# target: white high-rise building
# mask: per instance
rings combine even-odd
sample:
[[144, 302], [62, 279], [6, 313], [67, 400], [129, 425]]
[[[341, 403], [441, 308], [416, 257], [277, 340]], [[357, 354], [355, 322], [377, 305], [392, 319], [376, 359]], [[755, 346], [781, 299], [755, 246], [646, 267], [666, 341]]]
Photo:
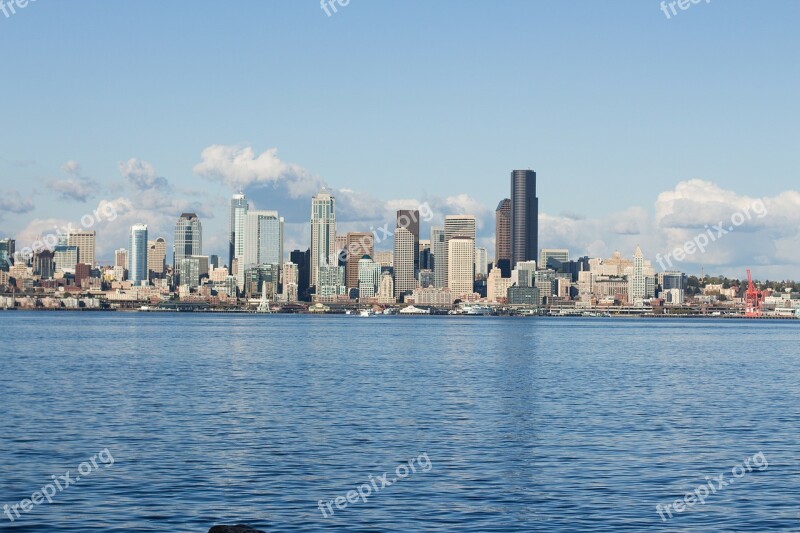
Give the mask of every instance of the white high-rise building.
[[416, 282], [414, 269], [415, 245], [415, 239], [413, 233], [405, 228], [397, 228], [394, 237], [394, 283], [395, 297], [399, 297], [404, 294], [411, 293], [416, 287]]
[[471, 296], [474, 291], [474, 279], [475, 251], [474, 240], [463, 236], [455, 236], [448, 241], [448, 286], [454, 299], [461, 299], [466, 296]]
[[68, 246], [73, 246], [78, 247], [78, 263], [86, 264], [91, 267], [95, 267], [95, 253], [96, 231], [75, 231], [68, 234]]
[[376, 296], [381, 276], [381, 265], [375, 262], [371, 258], [364, 256], [358, 263], [358, 277], [359, 299], [372, 298]]
[[629, 279], [629, 302], [634, 303], [643, 300], [646, 295], [645, 264], [643, 253], [640, 247], [638, 245], [633, 258], [633, 267]]
[[[444, 254], [445, 262], [444, 269], [445, 275], [449, 276], [449, 267], [447, 266], [449, 254], [449, 243], [451, 239], [459, 237], [472, 239], [473, 247], [476, 239], [476, 218], [472, 215], [449, 215], [445, 217], [445, 240], [447, 253]], [[459, 296], [453, 293], [454, 299]], [[449, 287], [449, 279], [445, 283]], [[473, 249], [473, 264], [475, 253]], [[472, 289], [469, 293], [472, 294]]]
[[144, 224], [136, 224], [131, 227], [130, 232], [130, 238], [128, 263], [128, 269], [129, 273], [128, 277], [134, 286], [141, 285], [146, 285], [149, 280], [148, 263], [148, 226]]
[[323, 190], [312, 198], [311, 221], [311, 263], [310, 286], [318, 286], [320, 266], [338, 266], [336, 243], [335, 198], [328, 192]]
[[250, 210], [245, 216], [245, 222], [243, 236], [244, 245], [241, 263], [246, 268], [256, 265], [265, 264], [281, 265], [283, 261], [283, 249], [284, 219], [279, 216], [277, 211], [258, 211]]
[[[229, 248], [229, 267], [233, 267], [234, 259], [241, 257], [244, 251], [244, 241], [243, 236], [244, 232], [245, 216], [248, 210], [248, 203], [244, 194], [239, 193], [232, 196], [231, 202], [229, 224], [230, 235]], [[237, 273], [232, 271], [231, 274], [236, 275]]]
[[487, 248], [480, 247], [476, 247], [475, 252], [475, 274], [476, 278], [485, 279], [488, 275], [488, 252]]

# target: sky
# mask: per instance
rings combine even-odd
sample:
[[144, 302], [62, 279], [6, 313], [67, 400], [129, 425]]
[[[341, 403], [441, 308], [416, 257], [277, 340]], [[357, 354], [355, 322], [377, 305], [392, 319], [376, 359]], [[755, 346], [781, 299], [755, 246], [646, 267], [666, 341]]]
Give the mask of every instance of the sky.
[[[797, 67], [799, 3], [792, 0], [699, 2], [666, 17], [659, 0], [484, 1], [470, 0], [352, 0], [329, 17], [316, 0], [36, 1], [6, 17], [0, 10], [0, 84], [0, 237], [16, 237], [18, 249], [32, 244], [40, 234], [85, 220], [98, 232], [98, 260], [112, 262], [114, 249], [127, 246], [128, 226], [142, 222], [171, 243], [174, 223], [183, 211], [196, 211], [204, 225], [204, 253], [226, 257], [230, 194], [242, 189], [256, 208], [278, 210], [286, 220], [286, 250], [309, 247], [310, 197], [324, 185], [335, 192], [339, 232], [392, 225], [394, 209], [429, 205], [436, 224], [447, 214], [476, 214], [480, 244], [494, 251], [494, 207], [509, 194], [509, 172], [520, 167], [537, 170], [540, 205], [540, 246], [569, 248], [572, 256], [632, 255], [638, 244], [653, 263], [722, 222], [727, 232], [672, 266], [682, 271], [743, 277], [750, 267], [758, 279], [800, 278], [800, 120], [800, 71]], [[752, 215], [739, 225], [728, 222], [746, 210]]]

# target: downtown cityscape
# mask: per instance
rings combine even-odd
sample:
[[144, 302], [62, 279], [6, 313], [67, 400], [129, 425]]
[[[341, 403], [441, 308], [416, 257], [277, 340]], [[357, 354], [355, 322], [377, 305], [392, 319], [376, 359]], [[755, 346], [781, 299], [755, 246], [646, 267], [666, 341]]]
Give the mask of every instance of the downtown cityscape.
[[[152, 235], [145, 220], [130, 227], [127, 246], [115, 250], [114, 264], [99, 265], [96, 260], [96, 230], [70, 228], [43, 236], [30, 246], [21, 249], [13, 238], [0, 239], [0, 309], [85, 309], [92, 310], [289, 312], [383, 314], [425, 314], [595, 316], [623, 315], [800, 318], [800, 289], [792, 282], [773, 283], [763, 288], [752, 281], [749, 269], [745, 281], [693, 276], [673, 268], [682, 255], [702, 252], [737, 226], [767, 214], [765, 205], [758, 200], [742, 213], [734, 214], [730, 227], [713, 227], [667, 255], [657, 254], [655, 264], [645, 256], [642, 246], [607, 257], [571, 256], [569, 249], [539, 248], [539, 199], [536, 193], [537, 174], [532, 170], [513, 170], [510, 179], [509, 198], [501, 199], [495, 212], [495, 249], [478, 246], [475, 214], [446, 215], [442, 226], [431, 225], [434, 213], [428, 204], [398, 211], [392, 224], [357, 232], [337, 233], [335, 196], [326, 189], [311, 197], [309, 249], [284, 250], [284, 219], [278, 210], [255, 210], [243, 192], [230, 198], [228, 254], [224, 255], [203, 254], [203, 224], [196, 213], [180, 213], [171, 236]], [[109, 221], [116, 217], [111, 204], [105, 204]], [[88, 218], [103, 217], [99, 210]]]
[[800, 84], [798, 0], [568, 0], [436, 0], [172, 0], [168, 2], [0, 0], [3, 100], [0, 116], [0, 402], [0, 531], [62, 533], [281, 533], [338, 531], [404, 533], [799, 532], [800, 526], [800, 200]]

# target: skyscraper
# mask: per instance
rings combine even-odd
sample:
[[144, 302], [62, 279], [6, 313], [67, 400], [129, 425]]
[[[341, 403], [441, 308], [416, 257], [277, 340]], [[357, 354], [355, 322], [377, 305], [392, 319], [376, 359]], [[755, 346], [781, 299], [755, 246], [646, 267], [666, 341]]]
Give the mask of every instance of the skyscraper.
[[308, 293], [310, 277], [310, 250], [303, 251], [299, 250], [295, 250], [290, 253], [290, 261], [297, 265], [298, 271], [298, 299], [304, 301], [308, 299]]
[[446, 269], [447, 267], [446, 256], [448, 252], [445, 237], [445, 231], [443, 227], [431, 227], [431, 268], [434, 272], [434, 285], [437, 289], [446, 287], [447, 273]]
[[[240, 193], [232, 195], [230, 208], [229, 227], [230, 238], [229, 239], [229, 268], [233, 267], [234, 259], [243, 254], [243, 239], [241, 239], [244, 229], [244, 225], [245, 221], [244, 217], [248, 210], [248, 203], [244, 194]], [[231, 275], [236, 275], [236, 272], [231, 271]], [[240, 237], [237, 241], [237, 235]]]
[[284, 219], [280, 217], [277, 211], [249, 210], [245, 216], [243, 239], [244, 244], [241, 264], [246, 268], [256, 265], [269, 264], [280, 266], [283, 262], [283, 251]]
[[420, 230], [420, 215], [419, 210], [397, 210], [397, 222], [396, 227], [406, 229], [410, 231], [414, 238], [414, 267], [415, 275], [419, 270], [419, 252]]
[[74, 246], [78, 247], [78, 263], [82, 263], [94, 268], [95, 262], [95, 253], [96, 231], [73, 231], [68, 234], [68, 246]]
[[346, 236], [345, 248], [346, 252], [346, 287], [350, 289], [359, 287], [359, 267], [360, 261], [365, 255], [372, 258], [374, 254], [374, 234], [367, 232], [348, 232]]
[[34, 274], [39, 275], [43, 279], [47, 280], [53, 278], [55, 273], [54, 252], [47, 249], [44, 249], [34, 254], [33, 267]]
[[8, 272], [13, 262], [15, 251], [15, 240], [6, 238], [7, 239], [0, 240], [0, 271]]
[[74, 246], [59, 245], [54, 248], [54, 262], [56, 270], [66, 273], [68, 272], [74, 274], [76, 265], [78, 264], [78, 248]]
[[166, 269], [166, 263], [167, 243], [165, 239], [160, 237], [153, 241], [148, 241], [148, 268], [151, 279], [159, 279], [164, 276]]
[[569, 251], [566, 249], [542, 249], [539, 254], [538, 264], [538, 268], [543, 269], [552, 268], [548, 263], [551, 258], [556, 260], [559, 263], [567, 263], [569, 260]]
[[531, 170], [514, 170], [511, 174], [511, 226], [512, 268], [520, 261], [536, 260], [538, 256], [538, 199], [536, 195], [536, 173]]
[[298, 280], [299, 276], [298, 265], [290, 261], [291, 262], [284, 262], [281, 269], [282, 289], [283, 300], [290, 304], [298, 301]]
[[394, 272], [394, 283], [395, 297], [399, 297], [405, 294], [412, 292], [416, 287], [416, 281], [414, 269], [414, 260], [415, 256], [414, 247], [414, 237], [411, 231], [405, 228], [397, 228], [394, 237], [394, 252], [393, 256]]
[[486, 279], [488, 275], [488, 249], [480, 247], [475, 247], [475, 274], [476, 278]]
[[[449, 241], [458, 237], [468, 238], [472, 240], [473, 246], [476, 239], [476, 218], [472, 215], [447, 215], [445, 218], [445, 238], [444, 267], [445, 275], [449, 277], [449, 269], [447, 265], [449, 254]], [[449, 287], [448, 279], [445, 279], [445, 286]], [[473, 267], [474, 269], [474, 250], [473, 252]], [[455, 291], [452, 296], [457, 297]]]
[[511, 200], [507, 198], [499, 202], [496, 212], [496, 234], [495, 265], [502, 269], [507, 269], [510, 273], [512, 252], [511, 245]]
[[364, 256], [358, 262], [358, 278], [359, 300], [376, 297], [381, 276], [381, 265], [373, 261], [370, 257]]
[[115, 252], [115, 267], [121, 267], [127, 269], [129, 265], [128, 262], [128, 258], [129, 254], [127, 249], [117, 249]]
[[448, 286], [454, 299], [461, 299], [472, 294], [475, 277], [474, 273], [475, 263], [475, 249], [474, 240], [468, 237], [462, 236], [455, 236], [448, 241]]
[[182, 260], [189, 257], [202, 255], [202, 226], [200, 221], [195, 213], [183, 213], [179, 218], [175, 226], [174, 239], [173, 268], [176, 275], [176, 285], [185, 283], [180, 278]]
[[198, 256], [194, 255], [181, 258], [177, 265], [177, 276], [180, 280], [180, 284], [192, 288], [196, 288], [200, 286], [200, 280], [202, 276], [207, 276], [209, 272], [209, 264], [207, 256]]
[[313, 287], [318, 285], [319, 268], [326, 265], [338, 266], [336, 243], [335, 198], [328, 192], [323, 190], [312, 198], [311, 221], [311, 274], [310, 283]]
[[645, 267], [643, 253], [640, 247], [638, 245], [633, 258], [633, 264], [632, 273], [629, 280], [629, 302], [634, 303], [638, 300], [640, 301], [644, 299], [646, 294]]
[[419, 244], [419, 270], [432, 270], [431, 251], [431, 241], [428, 239], [420, 239]]
[[148, 259], [147, 255], [148, 229], [147, 225], [143, 224], [138, 224], [131, 227], [130, 232], [129, 254], [128, 263], [129, 279], [134, 286], [145, 284], [148, 282]]

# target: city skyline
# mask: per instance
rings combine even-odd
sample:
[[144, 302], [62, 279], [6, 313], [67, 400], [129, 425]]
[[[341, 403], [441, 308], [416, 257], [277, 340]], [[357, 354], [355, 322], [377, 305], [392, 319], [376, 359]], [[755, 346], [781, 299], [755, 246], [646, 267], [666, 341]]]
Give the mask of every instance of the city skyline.
[[793, 474], [800, 449], [795, 437], [800, 319], [800, 92], [798, 0], [569, 0], [394, 0], [188, 0], [167, 2], [0, 0], [3, 98], [0, 120], [0, 336], [6, 377], [0, 395], [8, 420], [0, 429], [0, 467], [9, 474], [0, 486], [0, 522], [20, 531], [206, 531], [213, 533], [346, 530], [508, 532], [789, 530], [800, 524]]
[[[19, 39], [36, 43], [3, 63], [16, 104], [5, 108], [0, 138], [0, 235], [30, 242], [46, 228], [74, 223], [107, 201], [117, 206], [121, 221], [98, 223], [98, 258], [107, 262], [126, 239], [126, 227], [146, 219], [152, 234], [171, 238], [174, 218], [193, 211], [204, 221], [204, 248], [227, 259], [228, 195], [243, 191], [258, 209], [278, 209], [286, 221], [286, 249], [300, 248], [306, 239], [306, 199], [326, 185], [335, 193], [341, 231], [365, 231], [392, 221], [397, 210], [428, 202], [439, 216], [470, 213], [478, 218], [478, 245], [494, 251], [493, 212], [506, 193], [507, 171], [534, 167], [539, 174], [540, 248], [570, 248], [601, 257], [642, 244], [648, 253], [663, 255], [754, 199], [764, 199], [771, 215], [712, 247], [700, 261], [683, 261], [683, 269], [735, 275], [750, 265], [772, 278], [793, 276], [800, 263], [800, 199], [796, 184], [797, 94], [800, 78], [789, 66], [797, 36], [790, 24], [800, 10], [792, 1], [770, 2], [755, 21], [745, 3], [715, 3], [667, 20], [656, 5], [508, 1], [491, 9], [481, 4], [458, 4], [458, 9], [412, 1], [403, 6], [362, 2], [327, 18], [317, 5], [286, 2], [230, 8], [222, 19], [211, 14], [215, 5], [200, 0], [191, 11], [172, 4], [159, 7], [158, 16], [117, 6], [37, 4], [4, 21], [0, 42], [10, 50]], [[42, 85], [28, 75], [30, 63], [52, 73], [74, 64], [83, 75], [44, 98]], [[104, 49], [128, 62], [90, 61], [98, 53], [86, 42], [70, 38], [79, 29], [102, 34]], [[174, 46], [164, 25], [183, 26], [187, 46]], [[142, 54], [130, 44], [144, 36], [157, 53]], [[271, 32], [256, 31], [258, 20], [286, 20]], [[174, 71], [174, 65], [212, 65], [217, 74], [209, 76], [202, 67]], [[313, 91], [321, 72], [328, 78], [329, 93]], [[376, 72], [368, 84], [358, 83], [351, 72]], [[76, 134], [63, 136], [63, 124], [83, 124]], [[101, 13], [116, 15], [113, 31], [102, 23]], [[129, 65], [148, 75], [130, 81]], [[299, 91], [278, 83], [288, 73]], [[390, 19], [396, 31], [375, 33]], [[373, 47], [353, 47], [358, 38], [375, 43]], [[302, 34], [307, 46], [286, 47]], [[343, 54], [317, 54], [325, 47], [343, 50]], [[103, 98], [86, 98], [103, 85]], [[790, 45], [771, 46], [778, 35]], [[748, 29], [744, 39], [730, 27]], [[243, 54], [239, 39], [250, 34]], [[208, 32], [230, 37], [208, 40]], [[576, 61], [588, 68], [565, 68]], [[568, 20], [570, 31], [558, 30]]]
[[[440, 228], [443, 232], [448, 220], [471, 219], [473, 227], [470, 234], [474, 239], [476, 249], [488, 242], [491, 246], [482, 246], [493, 252], [498, 251], [496, 238], [489, 239], [482, 237], [477, 228], [482, 228], [484, 233], [490, 233], [497, 235], [498, 231], [507, 231], [508, 242], [501, 246], [507, 248], [513, 252], [512, 212], [512, 201], [507, 198], [500, 201], [495, 212], [480, 211], [484, 218], [471, 214], [465, 214], [449, 215], [435, 212], [432, 207], [425, 204], [430, 209], [432, 219], [424, 228], [418, 219], [418, 210], [403, 208], [395, 211], [390, 219], [397, 219], [398, 228], [402, 226], [400, 219], [415, 220], [413, 229], [417, 232], [429, 230], [432, 236]], [[238, 240], [234, 251], [235, 228], [232, 224], [240, 225], [239, 231], [242, 235], [249, 218], [248, 212], [261, 217], [265, 215], [278, 221], [278, 212], [273, 210], [263, 210], [253, 209], [254, 205], [243, 193], [236, 193], [230, 196], [231, 208], [229, 222], [230, 228], [224, 233], [231, 237], [226, 246], [230, 252], [235, 252], [234, 257], [244, 261], [244, 239]], [[91, 256], [94, 257], [96, 248], [115, 250], [112, 255], [117, 252], [119, 243], [104, 242], [101, 234], [99, 241], [101, 243], [98, 247], [98, 234], [96, 230], [84, 230], [70, 224], [60, 228], [56, 224], [49, 231], [58, 236], [59, 242], [63, 241], [64, 245], [70, 244], [77, 239], [86, 239], [91, 236]], [[752, 201], [751, 205], [732, 213], [735, 226], [731, 225], [727, 229], [722, 227], [725, 222], [718, 223], [714, 228], [720, 227], [720, 235], [734, 233], [739, 226], [744, 226], [745, 234], [749, 233], [747, 223], [752, 222], [756, 223], [769, 215], [769, 211], [764, 201], [757, 199]], [[703, 263], [697, 264], [691, 262], [691, 254], [673, 262], [672, 255], [673, 251], [663, 250], [659, 252], [652, 252], [661, 271], [669, 271], [677, 268], [691, 272], [691, 266], [698, 266], [702, 272], [737, 277], [741, 275], [738, 271], [726, 272], [722, 270], [714, 270], [714, 266], [704, 267]], [[331, 238], [331, 242], [341, 237], [343, 240], [347, 234], [358, 233], [363, 233], [365, 224], [357, 225], [350, 221], [338, 225], [336, 221], [339, 210], [339, 204], [334, 192], [324, 186], [319, 193], [311, 197], [313, 210], [314, 199], [321, 194], [329, 197], [331, 202], [337, 204], [333, 211], [333, 219], [331, 224], [326, 225], [325, 233], [330, 232], [336, 239]], [[289, 259], [289, 251], [293, 249], [311, 249], [313, 240], [313, 223], [302, 224], [306, 232], [311, 232], [311, 238], [306, 240], [304, 245], [303, 240], [293, 240], [287, 245], [284, 240], [284, 218], [280, 216], [280, 227], [274, 231], [280, 231], [280, 245], [278, 255], [283, 262]], [[376, 225], [370, 225], [370, 231], [365, 233], [373, 235], [375, 246], [374, 251], [393, 251], [393, 238], [392, 234], [381, 235], [381, 230], [395, 226], [395, 220], [391, 221], [380, 226]], [[515, 176], [519, 175], [531, 180], [533, 184], [532, 200], [534, 204], [533, 211], [538, 211], [538, 198], [535, 191], [536, 185], [536, 172], [529, 170], [516, 170], [511, 172], [513, 188], [515, 182]], [[709, 234], [710, 238], [705, 237], [702, 258], [706, 248], [713, 248], [712, 243], [716, 243], [713, 231], [709, 229], [709, 225], [705, 224], [701, 235]], [[632, 244], [630, 248], [635, 249], [643, 245], [648, 250], [654, 249], [649, 241], [637, 239], [629, 240]], [[175, 240], [167, 241], [168, 235], [154, 235], [153, 229], [148, 229], [149, 236], [168, 243], [175, 249], [178, 244]], [[538, 260], [542, 251], [552, 249], [539, 246], [538, 251], [534, 253], [526, 252], [526, 260]], [[132, 226], [143, 224], [149, 228], [153, 227], [145, 221], [141, 220], [124, 228], [126, 240], [130, 240], [130, 233]], [[592, 254], [587, 248], [580, 253], [597, 257], [609, 257], [614, 253], [622, 251], [627, 253], [627, 249], [622, 250], [616, 249], [606, 254]], [[795, 279], [800, 278], [800, 274], [791, 274], [800, 271], [800, 266], [796, 269], [790, 265], [789, 275], [778, 279]], [[108, 225], [119, 218], [112, 204], [105, 202], [101, 206], [111, 209], [114, 213], [114, 217], [108, 217]], [[182, 213], [179, 218], [179, 222], [188, 216], [194, 220], [193, 224], [200, 224], [198, 215], [194, 213]], [[113, 258], [109, 260], [99, 259], [95, 262], [99, 265], [113, 265], [117, 261]], [[46, 238], [39, 234], [34, 242], [45, 242], [45, 248], [55, 251], [55, 247], [48, 247]], [[444, 283], [437, 283], [436, 286], [446, 286], [447, 269], [446, 260], [443, 269]], [[12, 236], [8, 235], [3, 237], [18, 240], [16, 247], [18, 252], [24, 248], [21, 241]], [[412, 254], [415, 259], [414, 272], [419, 271], [419, 253]], [[758, 262], [754, 261], [746, 264], [746, 268], [759, 267]], [[415, 234], [413, 239], [415, 250], [419, 250], [418, 238]], [[534, 241], [541, 241], [541, 230], [537, 230]], [[333, 246], [328, 253], [330, 260], [334, 258], [335, 251]], [[342, 228], [354, 228], [359, 231], [348, 231], [342, 233]], [[444, 247], [440, 253], [447, 249], [447, 236], [443, 242]], [[173, 221], [171, 231], [177, 235], [177, 230]], [[495, 253], [486, 256], [492, 260], [496, 260]], [[97, 217], [97, 224], [103, 224], [102, 217]], [[567, 248], [562, 241], [557, 243], [563, 249]], [[695, 182], [685, 186], [697, 186], [702, 184]], [[540, 225], [544, 217], [540, 215], [537, 220]], [[222, 257], [228, 257], [222, 254], [206, 254]], [[503, 209], [507, 210], [507, 215], [500, 215]], [[173, 260], [173, 266], [178, 270], [179, 266]], [[71, 228], [71, 232], [67, 232], [67, 227]], [[314, 266], [311, 270], [313, 279]], [[201, 230], [198, 236], [205, 233]], [[100, 208], [94, 212], [96, 216]], [[501, 263], [500, 268], [506, 268]], [[44, 235], [48, 235], [46, 228]], [[150, 245], [155, 241], [149, 241]], [[257, 264], [251, 260], [251, 264]], [[486, 228], [487, 223], [491, 226]]]

